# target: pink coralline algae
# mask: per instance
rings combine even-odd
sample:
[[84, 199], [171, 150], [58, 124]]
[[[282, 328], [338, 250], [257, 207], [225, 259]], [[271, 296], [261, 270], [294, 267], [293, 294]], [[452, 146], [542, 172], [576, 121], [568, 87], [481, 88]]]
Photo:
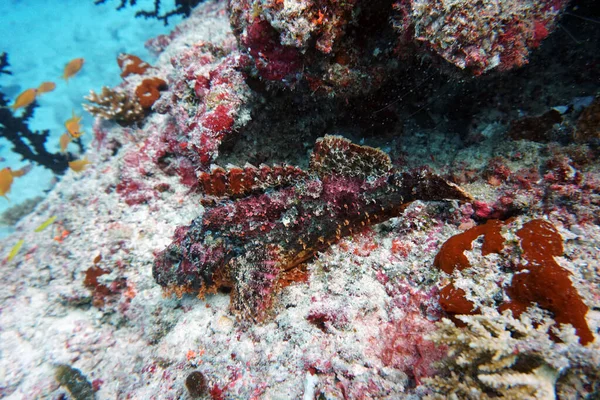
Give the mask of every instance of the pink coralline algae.
[[174, 117], [174, 125], [162, 132], [162, 140], [167, 143], [168, 151], [172, 160], [179, 168], [182, 163], [190, 163], [189, 169], [207, 169], [217, 156], [220, 144], [238, 128], [244, 125], [249, 119], [249, 115], [244, 117], [245, 108], [251, 93], [241, 69], [248, 63], [247, 57], [229, 48], [222, 48], [206, 43], [198, 43], [173, 59], [172, 64], [176, 67], [175, 72], [170, 78], [171, 96], [160, 100], [155, 107], [161, 113], [168, 113]]
[[476, 75], [494, 69], [505, 71], [525, 64], [532, 49], [536, 48], [555, 29], [557, 18], [567, 4], [567, 0], [542, 0], [526, 2], [511, 0], [492, 2], [425, 0], [375, 1], [355, 0], [347, 1], [317, 0], [296, 2], [276, 0], [243, 0], [230, 3], [231, 24], [241, 47], [253, 59], [254, 74], [267, 81], [293, 88], [299, 81], [308, 85], [313, 92], [330, 95], [342, 96], [363, 94], [377, 89], [388, 79], [403, 73], [403, 64], [409, 67], [411, 58], [428, 57], [433, 54], [461, 69]]
[[389, 3], [379, 1], [373, 2], [354, 0], [341, 2], [329, 0], [295, 2], [276, 0], [261, 1], [251, 0], [230, 2], [230, 17], [232, 26], [241, 48], [249, 54], [253, 62], [253, 74], [270, 83], [288, 87], [307, 86], [313, 93], [340, 96], [356, 95], [372, 91], [380, 87], [386, 78], [394, 74], [398, 66], [393, 53], [396, 35], [388, 21], [393, 9]]
[[[379, 150], [354, 144], [339, 136], [327, 136], [317, 142], [311, 157], [309, 174], [275, 190], [261, 190], [236, 200], [222, 201], [209, 208], [188, 226], [181, 226], [176, 229], [173, 243], [157, 255], [153, 268], [153, 277], [169, 293], [210, 293], [220, 288], [232, 288], [231, 308], [233, 312], [246, 318], [261, 320], [266, 318], [273, 302], [275, 290], [293, 280], [299, 265], [341, 238], [360, 231], [369, 225], [400, 215], [408, 203], [417, 200], [441, 200], [445, 199], [472, 200], [462, 189], [425, 170], [399, 173], [392, 168], [389, 157]], [[219, 171], [221, 181], [230, 176]]]
[[396, 27], [403, 36], [412, 38], [457, 67], [468, 70], [477, 75], [495, 68], [504, 71], [524, 65], [527, 61], [531, 50], [537, 48], [556, 26], [556, 19], [569, 2], [565, 0], [542, 0], [534, 1], [506, 0], [495, 2], [462, 0], [450, 2], [439, 0], [402, 0], [393, 4], [402, 17], [396, 20]]

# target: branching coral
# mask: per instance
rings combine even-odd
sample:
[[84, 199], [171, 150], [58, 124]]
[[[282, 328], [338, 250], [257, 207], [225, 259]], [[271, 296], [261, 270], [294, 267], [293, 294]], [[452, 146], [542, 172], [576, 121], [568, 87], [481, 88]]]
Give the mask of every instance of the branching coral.
[[1, 53], [0, 56], [0, 74], [6, 74], [11, 75], [12, 73], [7, 69], [9, 65], [8, 60], [8, 55], [5, 53]]
[[[168, 19], [178, 15], [189, 16], [191, 12], [191, 9], [202, 2], [202, 0], [174, 0], [175, 8], [167, 11], [161, 14], [161, 0], [154, 0], [153, 6], [153, 10], [143, 10], [137, 11], [135, 15], [136, 17], [153, 18], [164, 22], [166, 26], [168, 23]], [[138, 0], [120, 0], [120, 3], [116, 10], [120, 10], [128, 6], [135, 6]], [[105, 3], [108, 0], [95, 0], [94, 4], [96, 5]]]
[[[431, 391], [429, 398], [434, 399], [456, 398], [465, 399], [487, 399], [499, 397], [517, 399], [554, 399], [563, 382], [579, 381], [580, 395], [590, 390], [589, 382], [599, 375], [597, 349], [586, 349], [577, 344], [577, 337], [567, 330], [559, 333], [564, 343], [558, 344], [553, 342], [547, 333], [553, 321], [544, 315], [523, 314], [518, 320], [508, 312], [501, 314], [489, 308], [484, 315], [462, 316], [457, 317], [466, 324], [466, 328], [458, 328], [451, 320], [444, 319], [437, 324], [438, 329], [426, 337], [437, 344], [448, 347], [448, 357], [444, 362], [445, 374], [424, 380]], [[589, 359], [582, 358], [583, 351]]]
[[87, 104], [83, 104], [84, 109], [93, 115], [104, 119], [113, 120], [122, 125], [130, 125], [143, 119], [145, 114], [143, 109], [139, 101], [123, 91], [103, 87], [100, 95], [90, 90], [90, 95], [84, 98], [96, 105]]

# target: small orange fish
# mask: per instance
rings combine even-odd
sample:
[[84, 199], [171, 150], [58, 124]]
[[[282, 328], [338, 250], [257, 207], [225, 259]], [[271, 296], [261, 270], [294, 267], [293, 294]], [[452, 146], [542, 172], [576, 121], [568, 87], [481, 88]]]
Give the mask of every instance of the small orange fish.
[[11, 170], [12, 176], [15, 177], [19, 177], [23, 176], [29, 172], [33, 167], [32, 163], [27, 165], [17, 170]]
[[72, 138], [69, 134], [65, 132], [65, 133], [62, 134], [59, 140], [60, 150], [61, 153], [65, 153], [69, 143], [71, 142]]
[[92, 164], [84, 157], [85, 158], [73, 161], [72, 161], [68, 163], [70, 169], [74, 171], [75, 172], [79, 172], [83, 171], [86, 167], [87, 165]]
[[0, 196], [4, 197], [8, 200], [7, 194], [10, 190], [13, 182], [13, 174], [11, 168], [7, 167], [1, 170], [0, 171]]
[[66, 65], [64, 69], [63, 78], [67, 81], [69, 80], [68, 79], [72, 77], [79, 72], [82, 67], [84, 63], [84, 59], [82, 58], [77, 58], [72, 60]]
[[31, 88], [24, 91], [18, 96], [13, 105], [10, 106], [13, 110], [14, 111], [20, 108], [26, 107], [35, 101], [36, 97], [36, 94], [37, 90], [33, 88]]
[[43, 94], [46, 93], [53, 91], [56, 87], [56, 84], [48, 81], [49, 82], [44, 82], [41, 84], [40, 85], [37, 90], [37, 95]]
[[82, 118], [82, 116], [77, 116], [72, 110], [72, 116], [70, 119], [65, 122], [65, 126], [69, 134], [74, 138], [78, 138], [84, 133], [81, 131], [81, 127], [80, 122]]

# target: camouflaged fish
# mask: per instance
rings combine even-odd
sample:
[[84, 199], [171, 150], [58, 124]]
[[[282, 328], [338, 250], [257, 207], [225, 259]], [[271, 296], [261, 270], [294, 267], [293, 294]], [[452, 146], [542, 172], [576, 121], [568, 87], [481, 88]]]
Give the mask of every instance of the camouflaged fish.
[[290, 281], [288, 274], [317, 253], [346, 236], [359, 232], [369, 225], [378, 223], [400, 215], [409, 203], [416, 200], [430, 201], [452, 199], [469, 201], [471, 197], [460, 188], [425, 169], [408, 172], [399, 172], [393, 169], [389, 156], [378, 149], [354, 144], [340, 136], [327, 136], [318, 140], [311, 156], [309, 171], [305, 172], [295, 167], [232, 167], [227, 171], [219, 167], [199, 177], [200, 185], [207, 195], [227, 197], [216, 202], [190, 224], [176, 228], [173, 243], [157, 255], [153, 268], [153, 277], [169, 293], [198, 293], [202, 296], [221, 288], [231, 288], [231, 309], [236, 314], [256, 320], [264, 319], [271, 308], [275, 291]]

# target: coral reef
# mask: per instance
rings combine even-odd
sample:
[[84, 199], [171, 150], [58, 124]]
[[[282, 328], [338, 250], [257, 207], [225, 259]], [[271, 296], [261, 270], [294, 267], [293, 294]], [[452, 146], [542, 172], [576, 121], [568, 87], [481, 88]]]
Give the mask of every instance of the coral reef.
[[[67, 173], [31, 214], [20, 219], [2, 245], [0, 297], [0, 371], [0, 397], [63, 398], [69, 395], [54, 377], [56, 364], [79, 370], [98, 398], [305, 398], [309, 399], [462, 398], [536, 397], [589, 398], [599, 391], [599, 344], [596, 338], [599, 328], [600, 167], [595, 139], [574, 142], [578, 120], [597, 94], [600, 26], [571, 16], [575, 8], [596, 18], [591, 0], [574, 0], [555, 32], [534, 52], [529, 20], [516, 20], [515, 60], [530, 62], [518, 69], [508, 56], [486, 74], [483, 60], [460, 69], [464, 47], [447, 44], [457, 55], [447, 61], [432, 30], [424, 40], [415, 37], [415, 15], [421, 29], [427, 29], [423, 5], [448, 17], [485, 5], [476, 3], [428, 1], [241, 1], [231, 2], [232, 16], [225, 1], [204, 2], [172, 31], [147, 42], [158, 58], [146, 69], [143, 61], [123, 55], [120, 72], [139, 66], [114, 89], [138, 103], [135, 90], [144, 79], [160, 78], [169, 84], [150, 109], [129, 127], [97, 119], [93, 128], [95, 138], [86, 157], [94, 163], [79, 174]], [[545, 236], [553, 240], [552, 255], [542, 260], [524, 249], [530, 241], [535, 249]], [[552, 304], [571, 296], [577, 316], [562, 315]], [[562, 0], [549, 3], [548, 31], [554, 28]], [[538, 218], [555, 228], [517, 232]], [[554, 108], [563, 120], [544, 124], [537, 118]], [[499, 314], [498, 308], [516, 301], [527, 311]], [[500, 52], [497, 33], [492, 30], [489, 57]], [[499, 15], [510, 14], [512, 1], [498, 1]], [[560, 282], [533, 276], [550, 268]], [[515, 137], [508, 133], [525, 118], [531, 118]], [[474, 15], [466, 15], [464, 24], [479, 30]], [[538, 11], [542, 1], [519, 4]], [[503, 30], [511, 22], [494, 20], [494, 27]], [[537, 124], [545, 129], [535, 142]], [[404, 12], [410, 12], [402, 27], [398, 26]], [[582, 42], [575, 46], [567, 31]], [[427, 201], [449, 197], [460, 201]], [[522, 282], [537, 290], [523, 291]]]
[[386, 78], [398, 71], [398, 64], [393, 56], [394, 32], [387, 20], [393, 11], [390, 2], [382, 1], [371, 2], [357, 1], [339, 2], [335, 1], [281, 2], [274, 0], [265, 2], [251, 1], [230, 2], [231, 21], [234, 33], [243, 49], [247, 49], [254, 63], [254, 75], [279, 86], [294, 87], [299, 83], [310, 88], [311, 92], [325, 95], [350, 96], [371, 92], [379, 88]]
[[524, 3], [518, 0], [506, 0], [499, 2], [474, 2], [466, 0], [454, 1], [450, 3], [440, 0], [402, 0], [393, 4], [399, 15], [396, 19], [395, 27], [401, 36], [415, 40], [447, 61], [461, 69], [466, 69], [477, 75], [493, 69], [504, 71], [523, 66], [527, 61], [530, 51], [538, 46], [555, 28], [557, 18], [569, 2], [564, 0], [554, 1], [543, 0]]
[[245, 0], [230, 2], [231, 22], [241, 47], [247, 50], [254, 63], [254, 75], [280, 86], [294, 87], [299, 83], [309, 86], [311, 91], [334, 96], [352, 96], [374, 92], [387, 80], [399, 74], [407, 74], [404, 65], [410, 66], [416, 58], [429, 58], [433, 55], [471, 74], [478, 75], [493, 69], [505, 71], [527, 64], [529, 54], [555, 29], [558, 16], [566, 8], [567, 1], [535, 1], [525, 4], [516, 0], [507, 0], [497, 3], [455, 1], [449, 4], [439, 0], [405, 1], [317, 1], [295, 2]]
[[85, 99], [96, 105], [84, 104], [83, 107], [91, 114], [105, 119], [112, 120], [124, 126], [130, 125], [140, 121], [148, 114], [154, 104], [160, 97], [160, 92], [166, 90], [168, 86], [166, 81], [158, 77], [143, 78], [132, 91], [129, 78], [132, 75], [144, 75], [152, 67], [135, 55], [122, 53], [117, 58], [117, 62], [122, 72], [121, 76], [125, 81], [121, 87], [113, 89], [103, 86], [101, 94], [97, 94], [92, 91]]
[[[191, 225], [178, 227], [174, 236], [174, 242], [157, 256], [153, 269], [153, 275], [159, 284], [174, 293], [198, 292], [202, 295], [222, 287], [232, 287], [232, 310], [242, 316], [260, 320], [264, 319], [272, 304], [274, 291], [285, 280], [282, 276], [341, 238], [360, 231], [366, 226], [400, 215], [408, 203], [417, 200], [427, 201], [448, 199], [469, 200], [470, 196], [459, 188], [426, 170], [398, 173], [393, 170], [388, 156], [379, 150], [353, 144], [340, 136], [328, 136], [318, 141], [311, 157], [310, 176], [276, 191], [269, 191], [218, 205], [205, 211], [202, 217], [192, 221]], [[225, 176], [218, 171], [220, 178]]]
[[251, 92], [240, 69], [248, 62], [239, 52], [205, 43], [200, 42], [178, 55], [172, 62], [178, 68], [170, 78], [169, 85], [172, 89], [172, 95], [159, 101], [155, 107], [159, 113], [168, 113], [174, 117], [176, 128], [165, 129], [161, 140], [168, 145], [168, 155], [164, 157], [163, 162], [169, 162], [169, 158], [174, 159], [171, 162], [179, 166], [183, 163], [190, 164], [189, 169], [207, 169], [218, 155], [220, 144], [249, 121], [248, 102], [251, 97]]

